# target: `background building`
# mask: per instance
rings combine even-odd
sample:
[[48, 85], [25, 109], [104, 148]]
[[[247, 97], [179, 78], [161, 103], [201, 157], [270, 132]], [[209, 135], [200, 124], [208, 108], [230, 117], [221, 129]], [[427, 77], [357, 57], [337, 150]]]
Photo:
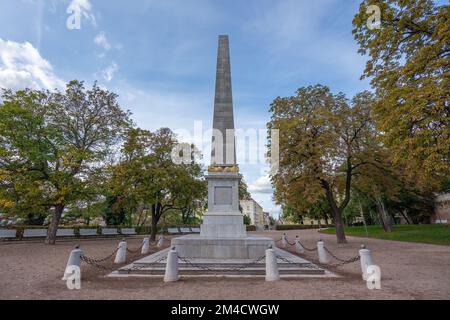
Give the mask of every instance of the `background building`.
[[254, 199], [251, 198], [247, 200], [242, 200], [240, 201], [240, 205], [242, 209], [242, 213], [250, 218], [251, 222], [252, 225], [256, 226], [257, 231], [258, 230], [264, 230], [265, 221], [263, 209]]
[[450, 219], [450, 193], [446, 193], [440, 195], [435, 198], [434, 202], [435, 208], [434, 213], [432, 217], [432, 223], [438, 223], [445, 224], [449, 223]]

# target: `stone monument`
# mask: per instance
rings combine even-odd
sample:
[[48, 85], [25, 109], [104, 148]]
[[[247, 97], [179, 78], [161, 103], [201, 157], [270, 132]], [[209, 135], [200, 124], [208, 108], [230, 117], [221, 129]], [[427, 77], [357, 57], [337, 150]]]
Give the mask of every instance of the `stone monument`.
[[173, 239], [171, 244], [177, 247], [180, 257], [197, 258], [224, 259], [252, 259], [262, 256], [269, 245], [274, 245], [272, 238], [254, 237], [248, 237], [243, 220], [243, 215], [239, 210], [239, 168], [236, 162], [235, 135], [231, 75], [231, 67], [228, 35], [220, 35], [219, 39], [214, 107], [213, 130], [211, 158], [211, 165], [208, 169], [207, 179], [208, 183], [208, 211], [203, 220], [200, 236], [191, 235]]
[[207, 179], [208, 183], [208, 211], [204, 218], [199, 235], [189, 235], [173, 238], [170, 247], [143, 258], [110, 274], [111, 277], [147, 276], [166, 276], [167, 281], [177, 280], [178, 276], [167, 280], [166, 263], [170, 264], [174, 259], [164, 261], [167, 257], [176, 254], [180, 257], [178, 268], [182, 274], [202, 276], [206, 275], [253, 276], [266, 274], [266, 268], [264, 258], [268, 246], [273, 246], [280, 274], [293, 277], [305, 275], [326, 276], [324, 270], [313, 265], [309, 262], [288, 252], [274, 246], [274, 241], [270, 238], [255, 236], [247, 236], [242, 214], [239, 210], [239, 168], [236, 162], [236, 156], [232, 91], [229, 45], [228, 36], [219, 36], [219, 44], [214, 112], [211, 164], [208, 169]]

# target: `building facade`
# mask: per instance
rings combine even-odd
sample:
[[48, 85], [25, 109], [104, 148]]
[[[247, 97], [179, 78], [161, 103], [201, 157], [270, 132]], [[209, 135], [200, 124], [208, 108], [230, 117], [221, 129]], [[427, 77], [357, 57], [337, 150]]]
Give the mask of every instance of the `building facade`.
[[434, 213], [431, 220], [432, 223], [444, 224], [448, 224], [450, 221], [450, 193], [446, 193], [440, 195], [435, 198], [434, 203], [435, 208]]
[[255, 226], [257, 230], [264, 230], [265, 220], [263, 208], [253, 199], [250, 199], [246, 200], [242, 200], [240, 201], [240, 205], [242, 209], [242, 213], [251, 219], [251, 224]]

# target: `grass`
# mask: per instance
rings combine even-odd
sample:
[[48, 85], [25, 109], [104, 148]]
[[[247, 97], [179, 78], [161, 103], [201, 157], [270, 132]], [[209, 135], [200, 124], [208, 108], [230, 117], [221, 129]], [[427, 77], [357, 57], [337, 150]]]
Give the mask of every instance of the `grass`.
[[[367, 226], [368, 236], [370, 238], [399, 241], [424, 243], [444, 245], [450, 245], [450, 228], [449, 226], [433, 224], [434, 225], [395, 225], [393, 233], [386, 233], [381, 226]], [[366, 234], [364, 226], [360, 226], [356, 227], [348, 227], [344, 229], [347, 236], [366, 237]], [[328, 229], [320, 231], [326, 234], [335, 234], [335, 228]]]

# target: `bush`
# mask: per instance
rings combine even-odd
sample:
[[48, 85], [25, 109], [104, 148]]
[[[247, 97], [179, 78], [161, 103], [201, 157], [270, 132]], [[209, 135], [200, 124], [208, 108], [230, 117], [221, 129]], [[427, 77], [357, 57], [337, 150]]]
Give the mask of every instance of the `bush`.
[[[319, 229], [319, 226], [317, 225], [276, 225], [276, 230], [281, 230], [279, 231], [288, 230], [304, 230]], [[326, 226], [322, 225], [321, 228], [332, 227], [333, 227], [332, 225], [328, 225]]]
[[256, 231], [256, 226], [252, 225], [247, 225], [246, 228], [247, 231]]

